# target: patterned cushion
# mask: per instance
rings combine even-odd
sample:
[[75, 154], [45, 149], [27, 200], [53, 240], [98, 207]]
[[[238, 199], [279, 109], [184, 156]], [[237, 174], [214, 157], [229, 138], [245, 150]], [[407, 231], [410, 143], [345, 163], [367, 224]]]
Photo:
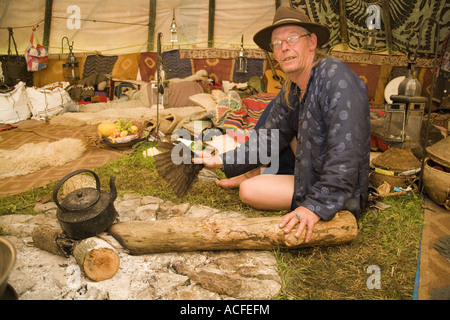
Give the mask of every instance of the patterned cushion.
[[246, 141], [250, 134], [251, 130], [253, 130], [261, 115], [267, 106], [276, 96], [276, 94], [268, 93], [262, 93], [247, 97], [242, 100], [242, 110], [234, 110], [229, 112], [222, 126], [237, 142], [242, 143]]

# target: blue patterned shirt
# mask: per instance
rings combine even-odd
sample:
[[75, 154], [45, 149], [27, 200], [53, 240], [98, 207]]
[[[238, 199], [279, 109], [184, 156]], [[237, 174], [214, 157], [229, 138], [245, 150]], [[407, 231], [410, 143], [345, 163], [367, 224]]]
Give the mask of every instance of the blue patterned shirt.
[[[289, 107], [284, 98], [285, 92], [283, 88], [275, 99], [274, 104], [264, 126], [252, 134], [257, 136], [262, 128], [267, 130], [267, 154], [288, 148], [294, 136], [298, 141], [294, 174], [295, 180], [292, 209], [301, 206], [308, 208], [324, 220], [331, 220], [338, 211], [349, 210], [357, 217], [366, 206], [368, 197], [370, 149], [370, 117], [367, 87], [348, 65], [336, 59], [325, 58], [312, 70], [306, 91], [300, 102], [300, 89], [292, 82]], [[237, 176], [265, 163], [261, 160], [259, 147], [247, 142], [236, 149], [221, 156], [224, 164], [224, 171], [227, 177]], [[257, 161], [248, 161], [244, 164], [234, 164], [238, 152], [243, 152], [248, 159], [257, 157]], [[275, 150], [272, 132], [277, 130], [279, 150]]]

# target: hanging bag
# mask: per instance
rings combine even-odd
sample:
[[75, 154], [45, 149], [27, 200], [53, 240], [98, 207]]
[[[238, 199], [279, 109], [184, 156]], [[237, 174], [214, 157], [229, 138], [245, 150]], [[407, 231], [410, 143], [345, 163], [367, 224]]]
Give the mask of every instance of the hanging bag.
[[46, 48], [39, 44], [34, 48], [34, 39], [36, 28], [32, 28], [32, 33], [29, 44], [26, 50], [24, 55], [26, 62], [28, 71], [35, 72], [45, 68], [48, 66], [48, 56], [49, 54]]
[[[4, 78], [4, 83], [8, 86], [15, 86], [19, 81], [24, 80], [26, 81], [27, 66], [24, 58], [18, 55], [16, 43], [13, 36], [13, 32], [12, 28], [8, 27], [9, 35], [8, 51], [8, 55], [3, 58], [2, 65], [3, 72]], [[13, 43], [15, 48], [16, 54], [15, 56], [11, 54], [11, 40]]]

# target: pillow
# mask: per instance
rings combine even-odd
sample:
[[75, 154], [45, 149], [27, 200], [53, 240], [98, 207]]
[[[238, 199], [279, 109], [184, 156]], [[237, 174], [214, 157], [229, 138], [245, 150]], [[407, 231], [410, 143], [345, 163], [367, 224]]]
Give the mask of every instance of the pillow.
[[239, 88], [244, 88], [248, 86], [248, 83], [246, 82], [240, 82], [242, 83], [236, 82], [232, 82], [225, 80], [222, 83], [224, 91], [225, 92], [227, 92], [233, 89], [234, 87]]
[[276, 98], [277, 94], [269, 93], [262, 93], [250, 96], [243, 99], [242, 102], [246, 109], [251, 122], [256, 124], [265, 109], [272, 100]]
[[212, 98], [211, 94], [204, 93], [200, 93], [189, 97], [189, 100], [196, 104], [197, 105], [202, 107], [207, 110], [212, 110], [216, 108], [216, 103], [214, 99]]
[[203, 89], [202, 89], [201, 85], [196, 82], [192, 81], [185, 81], [187, 82], [169, 83], [169, 108], [176, 108], [188, 106], [192, 106], [192, 103], [189, 98], [190, 97], [196, 94], [203, 93]]
[[25, 89], [25, 82], [19, 82], [11, 92], [0, 93], [0, 122], [8, 124], [12, 123], [16, 123], [29, 118], [31, 114], [30, 110], [29, 103]]
[[29, 87], [26, 90], [28, 97], [30, 101], [30, 107], [32, 115], [32, 119], [41, 120], [50, 117], [59, 113], [63, 108], [65, 104], [70, 103], [74, 103], [69, 94], [65, 89], [69, 84], [68, 82], [59, 82], [57, 83], [51, 84], [41, 88]]

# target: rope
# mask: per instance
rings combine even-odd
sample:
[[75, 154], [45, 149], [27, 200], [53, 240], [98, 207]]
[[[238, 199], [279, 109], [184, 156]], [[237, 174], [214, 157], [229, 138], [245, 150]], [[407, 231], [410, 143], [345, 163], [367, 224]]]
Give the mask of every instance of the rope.
[[[127, 25], [142, 26], [148, 27], [149, 25], [149, 23], [145, 24], [139, 23], [118, 22], [119, 21], [98, 20], [94, 19], [85, 19], [81, 18], [78, 20], [83, 21], [98, 23], [106, 23], [123, 25]], [[67, 20], [68, 18], [66, 17], [52, 16], [52, 18], [59, 19]]]
[[32, 28], [36, 28], [44, 22], [44, 20], [41, 21], [34, 25], [27, 26], [23, 26], [9, 27], [0, 27], [0, 29], [4, 30], [10, 28], [15, 29]]

